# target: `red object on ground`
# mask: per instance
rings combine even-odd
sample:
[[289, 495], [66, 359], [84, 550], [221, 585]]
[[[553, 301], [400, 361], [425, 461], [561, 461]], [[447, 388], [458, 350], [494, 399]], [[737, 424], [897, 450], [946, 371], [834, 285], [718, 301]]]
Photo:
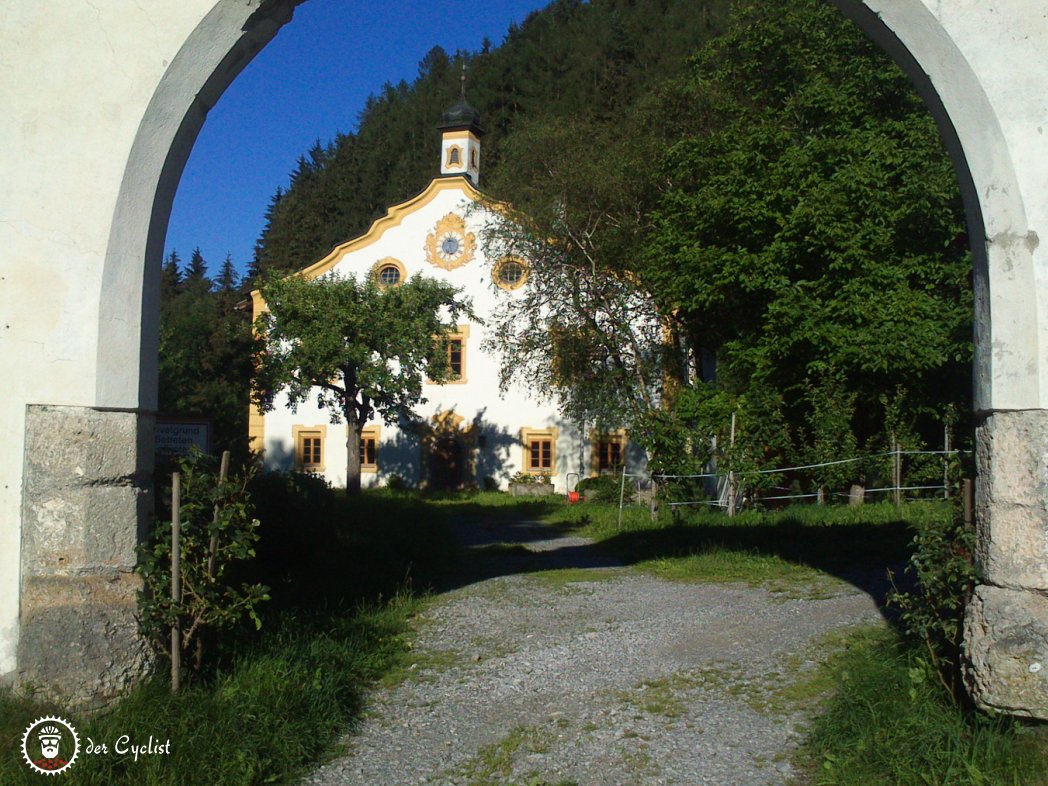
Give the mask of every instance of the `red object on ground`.
[[577, 504], [580, 500], [580, 493], [577, 491], [569, 491], [567, 497], [568, 495], [568, 504]]

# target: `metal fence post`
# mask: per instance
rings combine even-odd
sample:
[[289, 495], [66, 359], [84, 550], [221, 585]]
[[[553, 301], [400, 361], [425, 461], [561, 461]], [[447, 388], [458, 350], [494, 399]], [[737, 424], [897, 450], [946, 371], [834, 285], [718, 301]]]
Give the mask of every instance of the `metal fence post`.
[[626, 467], [624, 461], [622, 471], [620, 486], [620, 494], [618, 516], [617, 530], [621, 532], [622, 526], [622, 517], [623, 505], [624, 489], [626, 474]]

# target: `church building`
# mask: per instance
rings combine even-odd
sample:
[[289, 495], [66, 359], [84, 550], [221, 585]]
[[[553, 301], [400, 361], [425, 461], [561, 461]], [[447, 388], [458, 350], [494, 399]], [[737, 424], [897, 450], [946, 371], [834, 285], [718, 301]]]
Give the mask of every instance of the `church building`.
[[[506, 488], [514, 475], [547, 476], [561, 493], [571, 481], [620, 467], [627, 454], [626, 433], [585, 433], [560, 417], [554, 402], [539, 399], [529, 391], [527, 378], [516, 380], [504, 394], [499, 391], [499, 357], [484, 350], [485, 326], [478, 323], [459, 324], [450, 338], [448, 352], [453, 378], [444, 384], [426, 383], [415, 421], [388, 427], [378, 416], [361, 431], [361, 486], [385, 485], [393, 478], [412, 487], [448, 489], [472, 486]], [[300, 274], [310, 278], [331, 274], [373, 277], [380, 286], [394, 287], [416, 274], [448, 281], [472, 299], [475, 312], [482, 319], [528, 287], [528, 261], [515, 257], [487, 258], [482, 240], [495, 216], [479, 190], [482, 131], [479, 114], [463, 99], [443, 114], [439, 173], [418, 195], [392, 206], [363, 234], [345, 242]], [[263, 450], [266, 469], [310, 472], [323, 476], [336, 487], [346, 485], [345, 423], [331, 424], [330, 413], [308, 400], [291, 411], [285, 394], [278, 394], [273, 411], [263, 415], [253, 408], [249, 422], [253, 448]], [[252, 293], [254, 318], [266, 307], [258, 291]]]

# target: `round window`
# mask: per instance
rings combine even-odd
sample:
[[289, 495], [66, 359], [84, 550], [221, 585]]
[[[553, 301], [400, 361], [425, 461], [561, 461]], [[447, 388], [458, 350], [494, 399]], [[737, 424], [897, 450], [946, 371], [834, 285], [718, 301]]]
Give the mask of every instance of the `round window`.
[[378, 273], [378, 277], [379, 283], [383, 286], [392, 286], [396, 285], [400, 282], [401, 276], [400, 270], [395, 265], [386, 265], [381, 267]]
[[515, 289], [522, 286], [527, 276], [527, 269], [525, 264], [521, 260], [511, 257], [506, 257], [499, 262], [494, 272], [495, 283], [504, 289]]

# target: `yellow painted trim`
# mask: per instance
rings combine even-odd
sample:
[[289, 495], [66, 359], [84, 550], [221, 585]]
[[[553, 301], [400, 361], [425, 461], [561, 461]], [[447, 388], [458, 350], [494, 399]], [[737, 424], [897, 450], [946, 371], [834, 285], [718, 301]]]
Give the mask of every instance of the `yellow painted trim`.
[[249, 420], [248, 425], [249, 451], [260, 453], [264, 452], [265, 425], [265, 417], [255, 404], [249, 404]]
[[[327, 451], [327, 425], [306, 426], [298, 425], [293, 425], [292, 430], [294, 449], [294, 464], [297, 471], [321, 473], [325, 471], [325, 466]], [[321, 461], [319, 465], [303, 465], [300, 460], [301, 452], [301, 439], [308, 436], [310, 437], [320, 435], [321, 443]]]
[[373, 438], [375, 442], [375, 464], [365, 464], [362, 462], [360, 467], [361, 473], [367, 473], [372, 474], [378, 472], [379, 464], [379, 452], [381, 432], [381, 425], [374, 425], [363, 428], [360, 432], [360, 436], [362, 440], [366, 438]]
[[371, 276], [373, 281], [379, 286], [383, 288], [386, 286], [380, 280], [380, 273], [382, 269], [388, 266], [392, 266], [396, 268], [401, 276], [398, 282], [395, 286], [398, 286], [407, 280], [407, 271], [405, 265], [398, 259], [391, 257], [384, 257], [375, 262], [371, 269]]
[[[523, 427], [520, 432], [520, 436], [522, 447], [522, 454], [521, 471], [526, 474], [539, 475], [557, 475], [557, 444], [559, 433], [557, 428], [536, 429], [529, 427]], [[547, 439], [551, 441], [551, 468], [530, 468], [530, 453], [529, 442], [534, 439]]]
[[620, 455], [624, 465], [626, 460], [626, 451], [628, 444], [628, 436], [625, 429], [621, 428], [613, 431], [606, 431], [602, 432], [595, 430], [591, 431], [590, 437], [591, 443], [591, 475], [596, 476], [600, 474], [599, 461], [599, 443], [603, 441], [611, 442], [616, 441], [620, 443]]
[[456, 130], [454, 131], [444, 131], [442, 134], [442, 141], [462, 140], [473, 141], [479, 144], [481, 139], [469, 130]]
[[[496, 262], [492, 269], [492, 280], [498, 287], [506, 291], [512, 291], [520, 288], [526, 283], [529, 273], [529, 267], [526, 261], [521, 257], [514, 255], [505, 255]], [[520, 280], [513, 284], [508, 284], [502, 281], [500, 277], [500, 272], [503, 265], [508, 262], [515, 262], [519, 264], [523, 267], [523, 274]]]
[[[251, 403], [249, 407], [248, 435], [249, 439], [248, 448], [252, 451], [260, 454], [264, 453], [265, 445], [265, 416], [255, 404]], [[259, 290], [254, 290], [250, 293], [252, 301], [252, 332], [257, 338], [257, 332], [254, 327], [254, 323], [258, 316], [268, 310]]]
[[[343, 257], [350, 253], [367, 247], [379, 241], [387, 231], [400, 225], [407, 217], [430, 204], [435, 198], [445, 191], [461, 190], [466, 198], [498, 212], [509, 212], [508, 205], [485, 196], [465, 175], [448, 175], [433, 179], [417, 196], [388, 207], [385, 215], [375, 220], [366, 232], [337, 246], [323, 258], [309, 266], [293, 274], [309, 279], [315, 279], [331, 271]], [[253, 315], [257, 316], [266, 307], [259, 290], [253, 290], [251, 294], [253, 301]]]
[[374, 221], [366, 233], [338, 246], [324, 258], [303, 270], [298, 274], [309, 279], [314, 279], [328, 272], [348, 253], [362, 249], [380, 240], [387, 231], [400, 225], [406, 217], [430, 204], [438, 195], [449, 190], [461, 190], [468, 199], [481, 202], [485, 196], [464, 176], [449, 176], [433, 180], [421, 193], [406, 201], [389, 207], [385, 215]]
[[[463, 160], [463, 155], [464, 151], [462, 147], [457, 145], [452, 145], [447, 148], [447, 156], [445, 164], [445, 168], [458, 167], [465, 168], [465, 163]], [[458, 152], [458, 160], [453, 162], [452, 158], [452, 152]]]

